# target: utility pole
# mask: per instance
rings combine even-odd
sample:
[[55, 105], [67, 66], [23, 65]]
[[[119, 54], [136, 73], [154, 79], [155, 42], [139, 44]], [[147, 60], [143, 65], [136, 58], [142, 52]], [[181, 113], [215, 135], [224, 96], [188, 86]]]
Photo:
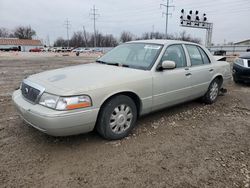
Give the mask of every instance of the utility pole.
[[69, 18], [67, 18], [64, 24], [65, 28], [66, 26], [67, 34], [67, 46], [69, 49], [69, 35], [70, 21], [67, 19]]
[[48, 34], [47, 36], [47, 47], [51, 46], [50, 45], [50, 38]]
[[170, 5], [170, 4], [169, 0], [165, 0], [167, 1], [167, 4], [160, 4], [160, 7], [164, 6], [166, 8], [166, 12], [161, 12], [163, 13], [161, 14], [166, 16], [166, 26], [165, 33], [165, 37], [167, 40], [168, 28], [168, 19], [169, 15], [173, 15], [170, 13], [169, 12], [169, 8], [174, 8], [175, 6], [174, 5]]
[[95, 4], [91, 10], [90, 14], [92, 17], [94, 24], [94, 47], [96, 47], [96, 21], [98, 15], [99, 17], [99, 14], [95, 13], [99, 10], [95, 8]]

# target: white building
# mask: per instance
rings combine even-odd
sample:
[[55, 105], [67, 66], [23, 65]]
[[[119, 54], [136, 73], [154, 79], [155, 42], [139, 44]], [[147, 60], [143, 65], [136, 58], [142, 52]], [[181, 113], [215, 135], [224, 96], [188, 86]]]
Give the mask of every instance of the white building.
[[0, 38], [0, 50], [5, 50], [13, 48], [15, 48], [19, 49], [19, 51], [27, 52], [31, 49], [38, 48], [42, 48], [43, 46], [40, 40], [26, 39], [9, 38]]

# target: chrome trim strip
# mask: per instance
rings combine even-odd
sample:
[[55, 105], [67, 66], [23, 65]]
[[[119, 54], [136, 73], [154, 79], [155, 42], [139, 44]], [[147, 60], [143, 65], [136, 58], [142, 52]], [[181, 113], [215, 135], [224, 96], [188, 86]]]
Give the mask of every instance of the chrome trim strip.
[[187, 89], [189, 89], [195, 87], [204, 85], [208, 85], [210, 83], [208, 82], [200, 84], [199, 84], [187, 87], [175, 90], [171, 91], [158, 94], [154, 95], [153, 96], [153, 97], [157, 97], [172, 93]]
[[141, 98], [142, 102], [144, 100], [152, 99], [152, 96], [148, 96], [150, 97]]

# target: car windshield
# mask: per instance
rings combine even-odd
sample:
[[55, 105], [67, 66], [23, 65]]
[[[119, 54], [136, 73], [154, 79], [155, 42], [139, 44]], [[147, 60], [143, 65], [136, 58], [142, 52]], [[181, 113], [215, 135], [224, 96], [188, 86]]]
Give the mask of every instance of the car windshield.
[[163, 45], [155, 44], [135, 43], [127, 43], [118, 46], [97, 60], [97, 62], [99, 62], [114, 65], [119, 65], [132, 68], [142, 69], [146, 70], [150, 69], [159, 54], [161, 50]]

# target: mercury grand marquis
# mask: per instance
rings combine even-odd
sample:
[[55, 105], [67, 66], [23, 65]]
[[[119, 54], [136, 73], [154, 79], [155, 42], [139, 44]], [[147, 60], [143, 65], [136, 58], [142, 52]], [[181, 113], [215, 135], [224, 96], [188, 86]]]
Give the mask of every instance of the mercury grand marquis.
[[22, 81], [20, 88], [14, 92], [12, 97], [15, 105], [21, 116], [28, 124], [41, 131], [50, 135], [57, 136], [63, 136], [72, 135], [89, 132], [96, 129], [100, 135], [107, 139], [120, 139], [126, 137], [134, 127], [138, 118], [142, 115], [181, 103], [199, 98], [203, 100], [204, 103], [211, 104], [215, 102], [224, 83], [231, 79], [231, 72], [229, 63], [216, 61], [207, 49], [200, 45], [188, 42], [165, 40], [142, 40], [140, 41], [134, 41], [122, 44], [116, 47], [92, 63], [52, 70], [29, 76]]

